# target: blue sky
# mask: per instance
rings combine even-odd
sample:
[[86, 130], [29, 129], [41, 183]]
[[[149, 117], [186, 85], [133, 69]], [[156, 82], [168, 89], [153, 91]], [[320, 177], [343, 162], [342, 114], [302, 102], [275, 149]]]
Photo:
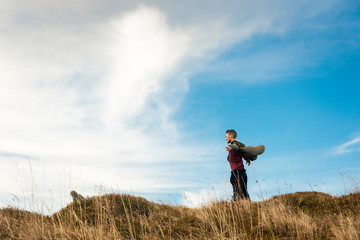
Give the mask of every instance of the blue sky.
[[29, 199], [35, 198], [39, 206], [50, 206], [50, 212], [65, 206], [71, 199], [68, 193], [73, 189], [89, 196], [115, 191], [143, 196], [152, 201], [195, 206], [214, 198], [227, 199], [231, 193], [229, 182], [230, 170], [226, 157], [225, 130], [235, 128], [241, 141], [248, 145], [264, 144], [267, 150], [247, 170], [249, 178], [249, 193], [254, 201], [281, 193], [314, 190], [337, 194], [348, 192], [359, 183], [360, 121], [360, 98], [358, 93], [360, 72], [360, 4], [355, 1], [306, 1], [298, 2], [278, 1], [270, 3], [266, 1], [229, 1], [225, 4], [216, 1], [180, 2], [159, 1], [133, 2], [89, 1], [46, 3], [35, 1], [31, 6], [5, 1], [1, 12], [0, 37], [0, 96], [0, 107], [3, 116], [0, 122], [0, 159], [2, 163], [0, 191], [1, 205], [22, 204], [26, 208], [34, 208]]

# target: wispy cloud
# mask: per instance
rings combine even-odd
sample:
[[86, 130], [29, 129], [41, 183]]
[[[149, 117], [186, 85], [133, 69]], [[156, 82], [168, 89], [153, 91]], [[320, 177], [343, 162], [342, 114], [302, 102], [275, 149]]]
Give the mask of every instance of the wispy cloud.
[[[214, 186], [210, 189], [203, 189], [196, 191], [193, 192], [189, 191], [183, 191], [184, 197], [181, 203], [181, 204], [189, 207], [196, 208], [208, 205], [212, 202], [215, 202], [221, 200], [228, 200], [232, 197], [229, 191], [225, 194], [224, 190], [225, 190], [224, 186], [220, 186], [219, 184], [215, 186]], [[228, 190], [230, 189], [225, 189]]]
[[345, 143], [335, 147], [331, 150], [331, 154], [335, 154], [335, 155], [348, 153], [358, 151], [360, 151], [360, 137], [355, 137], [355, 138]]

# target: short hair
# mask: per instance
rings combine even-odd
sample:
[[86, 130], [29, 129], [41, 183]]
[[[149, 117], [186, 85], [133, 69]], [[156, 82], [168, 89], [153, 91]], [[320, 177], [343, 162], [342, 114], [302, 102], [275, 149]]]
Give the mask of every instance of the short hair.
[[232, 129], [228, 130], [225, 132], [230, 135], [232, 135], [236, 140], [237, 135], [236, 131]]

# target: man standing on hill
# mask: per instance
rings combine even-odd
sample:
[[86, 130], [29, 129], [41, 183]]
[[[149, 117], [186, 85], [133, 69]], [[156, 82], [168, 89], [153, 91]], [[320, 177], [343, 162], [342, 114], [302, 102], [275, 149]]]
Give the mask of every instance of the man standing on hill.
[[[235, 130], [226, 130], [226, 140], [230, 145], [225, 147], [229, 154], [227, 158], [230, 164], [231, 172], [231, 176], [230, 181], [233, 187], [233, 200], [246, 199], [250, 200], [250, 198], [247, 189], [247, 175], [244, 166], [242, 156], [238, 152], [241, 147], [245, 147], [245, 145], [240, 142], [236, 140], [237, 134]], [[247, 160], [246, 161], [249, 167], [251, 162]]]

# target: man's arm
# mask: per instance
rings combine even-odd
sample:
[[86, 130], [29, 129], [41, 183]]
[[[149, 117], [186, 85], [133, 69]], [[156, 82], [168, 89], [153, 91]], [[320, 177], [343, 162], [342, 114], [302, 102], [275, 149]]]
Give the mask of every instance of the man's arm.
[[240, 150], [239, 149], [238, 145], [234, 143], [233, 143], [229, 145], [231, 149], [231, 150], [236, 151]]
[[237, 151], [239, 149], [237, 145], [235, 144], [231, 144], [225, 147], [227, 151], [234, 150], [232, 151]]

